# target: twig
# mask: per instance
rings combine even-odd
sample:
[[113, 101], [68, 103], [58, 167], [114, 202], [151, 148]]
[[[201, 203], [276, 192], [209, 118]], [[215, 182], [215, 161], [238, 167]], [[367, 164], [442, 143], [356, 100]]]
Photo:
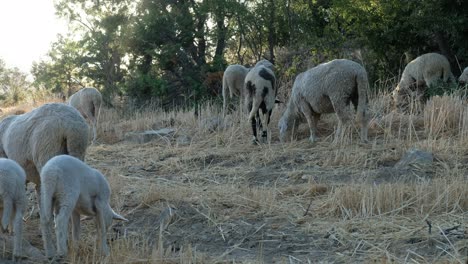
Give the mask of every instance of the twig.
[[432, 223], [428, 220], [427, 219], [425, 220], [428, 226], [428, 233], [431, 234], [432, 228]]
[[193, 206], [192, 207], [193, 209], [213, 223], [218, 229], [223, 240], [224, 241], [226, 241], [223, 231], [220, 225], [212, 219], [207, 215], [202, 212]]
[[310, 200], [310, 202], [303, 216], [305, 217], [308, 213], [312, 203], [313, 199], [312, 197]]

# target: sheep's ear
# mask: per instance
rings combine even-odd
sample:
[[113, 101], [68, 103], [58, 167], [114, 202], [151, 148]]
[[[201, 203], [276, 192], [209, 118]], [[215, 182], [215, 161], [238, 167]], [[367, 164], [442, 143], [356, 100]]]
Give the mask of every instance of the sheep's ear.
[[278, 104], [283, 103], [283, 102], [277, 99], [275, 99], [275, 103]]
[[113, 219], [116, 220], [126, 221], [126, 222], [129, 220], [120, 215], [114, 212], [113, 213]]

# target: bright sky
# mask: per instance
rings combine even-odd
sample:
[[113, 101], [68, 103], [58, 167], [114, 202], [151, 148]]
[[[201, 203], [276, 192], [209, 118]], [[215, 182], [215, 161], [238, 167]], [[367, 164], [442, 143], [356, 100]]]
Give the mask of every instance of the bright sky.
[[37, 61], [46, 54], [50, 47], [52, 42], [56, 40], [57, 33], [65, 33], [67, 28], [66, 23], [55, 16], [55, 10], [53, 4], [53, 0], [0, 0], [0, 58], [4, 60], [8, 67], [17, 67], [24, 72], [29, 73], [33, 61]]

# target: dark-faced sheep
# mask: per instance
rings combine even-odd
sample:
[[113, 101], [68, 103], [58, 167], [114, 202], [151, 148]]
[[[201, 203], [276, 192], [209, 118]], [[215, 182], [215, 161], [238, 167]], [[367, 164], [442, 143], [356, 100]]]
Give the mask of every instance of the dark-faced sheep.
[[40, 182], [41, 184], [39, 173], [42, 168], [49, 159], [57, 155], [64, 154], [68, 154], [84, 160], [87, 147], [88, 147], [88, 127], [85, 120], [75, 108], [61, 103], [46, 104], [22, 115], [10, 116], [0, 122], [0, 157], [5, 157], [14, 160], [25, 170], [27, 182], [35, 182], [39, 197]]
[[329, 62], [321, 64], [302, 73], [297, 76], [293, 85], [292, 92], [285, 111], [279, 121], [280, 140], [285, 141], [289, 137], [294, 125], [300, 121], [300, 117], [304, 116], [308, 123], [310, 131], [310, 141], [315, 142], [317, 138], [317, 124], [322, 114], [335, 113], [338, 117], [339, 123], [336, 135], [341, 136], [347, 123], [351, 120], [351, 110], [349, 106], [351, 101], [356, 109], [356, 115], [361, 128], [361, 141], [367, 142], [368, 120], [367, 116], [368, 92], [368, 82], [367, 73], [361, 65], [355, 62], [344, 59], [337, 59]]
[[245, 105], [249, 113], [249, 121], [251, 122], [253, 135], [253, 143], [258, 143], [257, 134], [257, 121], [262, 132], [261, 138], [263, 143], [267, 141], [268, 129], [268, 125], [270, 121], [271, 113], [276, 101], [277, 91], [275, 82], [276, 82], [275, 75], [271, 69], [262, 65], [257, 65], [248, 73], [245, 79], [244, 94], [245, 92]]
[[100, 109], [102, 102], [102, 96], [100, 92], [95, 88], [84, 88], [73, 94], [69, 99], [69, 104], [77, 109], [81, 113], [84, 118], [90, 122], [93, 129], [93, 143], [95, 143], [97, 135], [97, 123], [99, 116]]
[[[97, 230], [96, 237], [99, 242], [98, 247], [105, 255], [109, 255], [109, 250], [106, 239], [107, 231], [111, 225], [113, 219], [127, 221], [124, 217], [114, 212], [109, 203], [110, 202], [111, 190], [105, 177], [97, 170], [92, 168], [77, 158], [67, 155], [59, 155], [49, 160], [43, 168], [41, 172], [41, 226], [46, 254], [49, 257], [63, 257], [67, 255], [68, 224], [71, 220], [72, 228], [72, 236], [75, 243], [79, 241], [80, 231], [80, 215], [95, 217]], [[53, 212], [56, 212], [56, 231], [57, 253], [55, 255], [55, 250], [53, 245], [51, 228]]]
[[244, 81], [246, 76], [250, 69], [238, 64], [234, 64], [227, 67], [223, 75], [222, 93], [223, 99], [223, 116], [227, 115], [227, 108], [229, 103], [229, 99], [231, 99], [236, 95], [242, 103]]
[[26, 195], [25, 191], [26, 185], [26, 176], [24, 170], [14, 161], [10, 159], [0, 158], [0, 196], [3, 201], [3, 206], [2, 211], [3, 211], [1, 223], [2, 225], [3, 233], [7, 232], [8, 227], [12, 228], [14, 233], [14, 239], [13, 254], [14, 258], [22, 257], [23, 253], [22, 251], [23, 217], [24, 210], [26, 207]]
[[440, 80], [447, 82], [451, 82], [455, 83], [455, 78], [451, 71], [450, 64], [446, 57], [437, 53], [428, 53], [420, 56], [408, 63], [403, 71], [401, 79], [399, 83], [392, 93], [394, 104], [399, 111], [407, 111], [409, 106], [409, 99], [416, 91], [416, 97], [422, 97], [424, 90], [419, 87], [430, 87], [436, 84]]

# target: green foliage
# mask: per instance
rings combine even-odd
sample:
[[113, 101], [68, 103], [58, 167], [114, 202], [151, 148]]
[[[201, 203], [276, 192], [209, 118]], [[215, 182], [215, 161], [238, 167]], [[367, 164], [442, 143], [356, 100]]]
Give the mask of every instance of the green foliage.
[[252, 65], [258, 60], [265, 58], [276, 61], [278, 80], [289, 80], [299, 73], [314, 65], [337, 58], [353, 59], [363, 64], [368, 71], [371, 82], [397, 78], [409, 60], [428, 52], [439, 52], [448, 57], [455, 75], [459, 74], [458, 64], [468, 65], [468, 54], [466, 46], [468, 39], [468, 6], [464, 1], [454, 0], [322, 0], [304, 1], [282, 0], [202, 0], [198, 1], [164, 0], [59, 0], [55, 1], [57, 14], [69, 21], [71, 37], [62, 38], [53, 45], [47, 59], [34, 65], [35, 86], [63, 93], [73, 91], [77, 85], [92, 85], [101, 89], [108, 100], [115, 94], [125, 93], [140, 100], [156, 97], [168, 105], [193, 103], [212, 96], [212, 87], [206, 88], [206, 80], [212, 81], [213, 74], [223, 71], [228, 64], [236, 63]]
[[435, 83], [435, 84], [428, 87], [426, 87], [425, 94], [426, 97], [438, 96], [456, 94], [461, 94], [467, 92], [466, 87], [459, 85], [455, 83], [444, 83], [441, 79], [440, 81]]
[[167, 85], [166, 81], [151, 74], [138, 74], [137, 76], [127, 81], [127, 85], [126, 90], [127, 94], [140, 100], [144, 100], [149, 98], [154, 97], [164, 98], [167, 94]]
[[2, 106], [8, 106], [16, 104], [22, 102], [27, 99], [28, 95], [32, 92], [30, 89], [30, 84], [27, 79], [27, 75], [16, 68], [10, 68], [6, 67], [5, 63], [0, 58], [0, 102]]

